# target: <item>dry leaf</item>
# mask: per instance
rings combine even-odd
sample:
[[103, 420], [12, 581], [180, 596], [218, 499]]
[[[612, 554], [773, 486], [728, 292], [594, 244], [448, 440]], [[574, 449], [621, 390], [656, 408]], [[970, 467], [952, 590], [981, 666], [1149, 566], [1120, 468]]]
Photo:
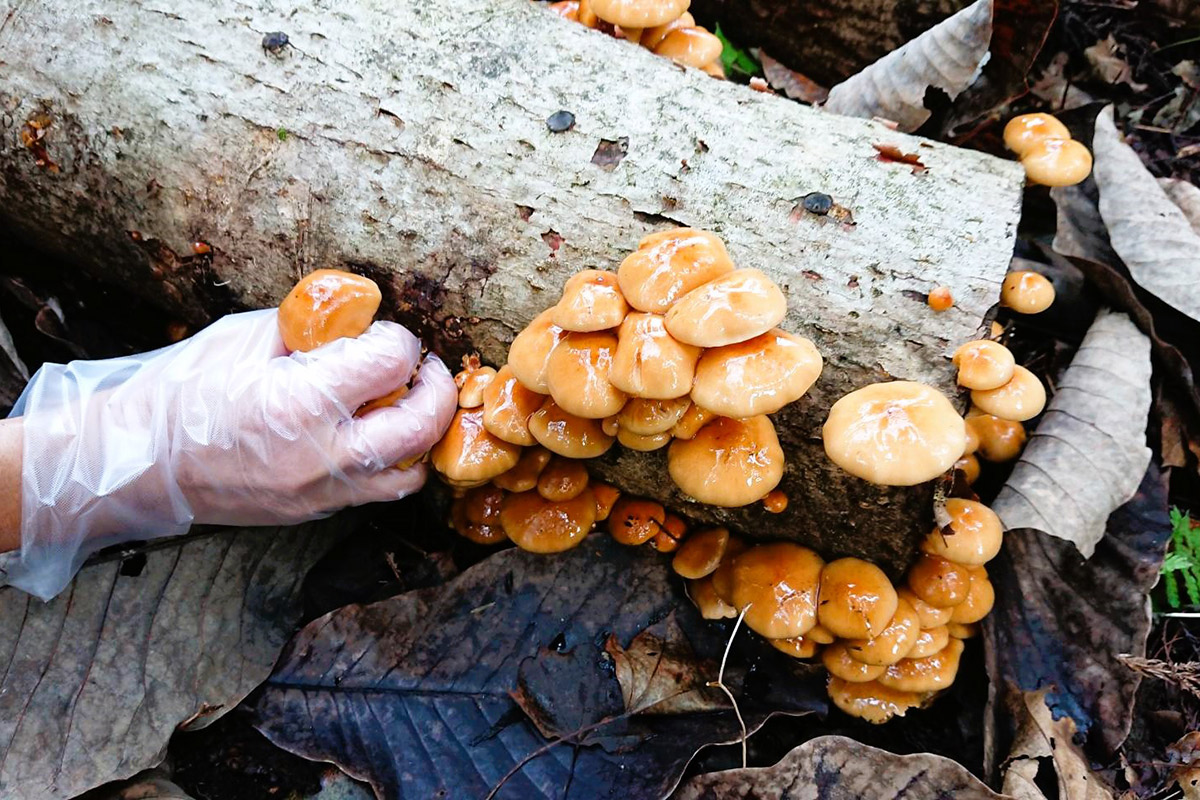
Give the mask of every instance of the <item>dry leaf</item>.
[[978, 0], [971, 5], [831, 89], [824, 108], [834, 113], [865, 118], [879, 117], [897, 122], [901, 131], [916, 131], [932, 114], [924, 105], [925, 93], [931, 86], [943, 90], [953, 100], [974, 81], [987, 54], [992, 32], [992, 0]]
[[160, 767], [142, 772], [130, 779], [95, 791], [77, 800], [193, 800], [193, 798], [171, 781], [169, 773]]
[[1065, 52], [1059, 52], [1050, 61], [1037, 81], [1030, 85], [1030, 92], [1036, 97], [1050, 104], [1056, 112], [1073, 109], [1095, 101], [1091, 95], [1077, 86], [1064, 73], [1071, 57]]
[[787, 97], [811, 104], [822, 103], [828, 96], [828, 90], [803, 74], [789, 68], [771, 57], [765, 52], [760, 51], [759, 58], [766, 78], [771, 87], [784, 93]]
[[1159, 178], [1158, 182], [1168, 197], [1181, 210], [1195, 233], [1200, 234], [1200, 188], [1185, 180], [1173, 178]]
[[1135, 82], [1132, 77], [1132, 68], [1125, 59], [1123, 49], [1111, 33], [1107, 38], [1084, 50], [1085, 55], [1097, 76], [1103, 81], [1110, 84], [1125, 83], [1136, 92], [1144, 91], [1149, 86]]
[[1144, 440], [1151, 399], [1150, 341], [1125, 314], [1102, 310], [1089, 330], [1010, 477], [992, 505], [1007, 529], [1033, 528], [1073, 543], [1088, 558], [1103, 534], [1109, 514], [1133, 496], [1152, 455]]
[[704, 665], [697, 658], [673, 614], [660, 623], [652, 626], [635, 637], [628, 648], [621, 648], [618, 638], [610, 635], [604, 649], [612, 657], [617, 680], [621, 688], [625, 710], [630, 713], [655, 714], [670, 714], [721, 709], [728, 705], [720, 694], [706, 685], [717, 673], [717, 664]]
[[1194, 319], [1200, 320], [1200, 235], [1195, 232], [1179, 207], [1174, 204], [1131, 148], [1122, 141], [1113, 121], [1111, 106], [1107, 106], [1097, 117], [1093, 145], [1095, 156], [1094, 176], [1099, 192], [1099, 210], [1107, 228], [1113, 248], [1127, 266], [1133, 279], [1141, 286], [1168, 304]]
[[1019, 698], [1013, 698], [1013, 703], [1021, 721], [1006, 764], [1002, 791], [1019, 800], [1044, 800], [1044, 795], [1034, 782], [1042, 766], [1041, 759], [1051, 759], [1057, 782], [1059, 800], [1112, 800], [1113, 794], [1090, 769], [1086, 758], [1074, 741], [1075, 724], [1068, 715], [1055, 720], [1045, 700], [1045, 691], [1021, 693]]
[[843, 736], [822, 736], [803, 743], [771, 767], [734, 769], [697, 776], [681, 786], [671, 800], [759, 800], [765, 798], [788, 798], [792, 800], [898, 800], [902, 798], [954, 798], [958, 800], [999, 800], [1002, 796], [993, 792], [960, 765], [950, 759], [927, 753], [899, 755], [865, 745]]

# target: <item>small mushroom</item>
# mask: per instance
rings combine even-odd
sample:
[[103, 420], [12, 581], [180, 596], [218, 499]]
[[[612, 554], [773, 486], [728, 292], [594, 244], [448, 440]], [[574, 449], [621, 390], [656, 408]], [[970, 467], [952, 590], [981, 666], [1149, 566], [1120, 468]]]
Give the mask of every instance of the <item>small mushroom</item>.
[[981, 473], [981, 466], [977, 457], [972, 454], [967, 454], [954, 463], [954, 469], [963, 474], [963, 478], [968, 486], [974, 484], [978, 479]]
[[548, 9], [559, 16], [574, 22], [578, 22], [578, 15], [580, 4], [579, 0], [557, 0], [557, 2], [553, 2], [548, 5]]
[[689, 581], [687, 585], [687, 593], [697, 607], [704, 619], [715, 620], [737, 617], [738, 613], [734, 607], [718, 596], [713, 586], [712, 576], [697, 580]]
[[872, 724], [882, 724], [898, 716], [904, 716], [908, 709], [918, 707], [922, 704], [922, 695], [912, 692], [897, 691], [881, 684], [877, 681], [858, 683], [849, 682], [836, 677], [830, 677], [827, 689], [828, 694], [835, 706], [848, 715], [862, 719]]
[[458, 404], [460, 408], [469, 409], [474, 409], [482, 406], [484, 393], [488, 385], [493, 381], [498, 372], [493, 368], [486, 366], [476, 366], [462, 371], [455, 376], [456, 384], [459, 388]]
[[950, 638], [948, 624], [920, 630], [909, 652], [906, 657], [915, 659], [928, 657], [937, 653], [944, 649]]
[[451, 516], [454, 527], [459, 534], [468, 539], [477, 543], [487, 545], [498, 543], [507, 539], [499, 520], [500, 509], [505, 495], [503, 491], [493, 485], [485, 485], [470, 490], [461, 498], [456, 499], [452, 505]]
[[818, 617], [820, 624], [838, 637], [850, 639], [863, 639], [879, 635], [894, 617], [898, 606], [898, 597], [891, 582], [878, 566], [857, 558], [842, 558], [827, 563], [821, 572]]
[[933, 387], [905, 380], [871, 384], [848, 394], [833, 404], [822, 431], [826, 453], [835, 464], [855, 476], [877, 484], [903, 486], [919, 484], [937, 477], [950, 469], [963, 453], [966, 439], [964, 422], [948, 399]]
[[725, 528], [713, 528], [695, 533], [685, 541], [673, 558], [672, 567], [677, 574], [689, 579], [698, 579], [709, 575], [715, 571], [721, 562], [730, 539], [729, 531]]
[[898, 600], [896, 611], [890, 622], [873, 638], [850, 639], [845, 642], [846, 650], [852, 658], [867, 664], [886, 666], [908, 656], [921, 631], [919, 618], [916, 611], [907, 601]]
[[778, 485], [783, 475], [784, 455], [772, 423], [766, 415], [740, 420], [718, 417], [706, 425], [691, 439], [673, 441], [668, 452], [668, 471], [675, 484], [685, 493], [699, 502], [725, 507], [743, 506], [760, 500]]
[[[536, 488], [540, 474], [549, 462], [552, 456], [551, 452], [540, 446], [524, 448], [517, 464], [511, 469], [493, 478], [492, 482], [495, 486], [510, 492], [524, 492]], [[484, 421], [486, 428], [486, 411]]]
[[952, 362], [958, 367], [958, 383], [966, 388], [985, 390], [998, 388], [1012, 379], [1016, 361], [1008, 348], [997, 342], [985, 339], [968, 342], [960, 346], [953, 355]]
[[957, 639], [967, 639], [975, 637], [979, 634], [979, 627], [978, 623], [965, 624], [961, 623], [952, 622], [947, 625], [947, 629], [950, 636]]
[[818, 623], [806, 633], [805, 637], [819, 644], [831, 644], [837, 639], [832, 633]]
[[547, 399], [543, 404], [529, 419], [529, 429], [537, 441], [552, 452], [568, 458], [583, 459], [598, 457], [610, 449], [615, 439], [603, 432], [601, 420], [581, 418], [567, 413], [551, 399]]
[[770, 491], [763, 499], [762, 502], [765, 510], [770, 513], [777, 514], [782, 513], [788, 507], [789, 501], [787, 494], [778, 489]]
[[715, 418], [715, 414], [702, 408], [693, 402], [687, 409], [671, 431], [673, 438], [683, 440], [688, 440], [693, 438], [699, 430]]
[[673, 31], [680, 28], [687, 28], [695, 26], [695, 20], [690, 13], [685, 12], [675, 19], [657, 26], [649, 27], [643, 31], [639, 39], [639, 44], [652, 51]]
[[593, 11], [598, 18], [624, 29], [641, 29], [661, 25], [678, 17], [687, 10], [690, 0], [590, 0]]
[[819, 351], [809, 340], [778, 329], [773, 330], [743, 342], [706, 350], [697, 364], [691, 394], [694, 401], [704, 408], [720, 415], [737, 418], [773, 413], [803, 396], [820, 375], [823, 362]]
[[962, 602], [966, 599], [970, 583], [970, 574], [968, 568], [941, 557], [923, 554], [910, 569], [907, 576], [907, 584], [913, 593], [930, 605], [940, 608], [950, 608]]
[[661, 528], [650, 542], [651, 546], [659, 552], [668, 553], [677, 551], [688, 533], [687, 524], [682, 518], [671, 513], [667, 513]]
[[686, 396], [691, 389], [697, 362], [701, 352], [699, 348], [676, 341], [667, 331], [661, 315], [645, 313], [630, 313], [621, 325], [617, 336], [618, 342], [608, 378], [614, 386], [634, 397], [666, 400]]
[[569, 333], [558, 344], [550, 355], [545, 376], [550, 395], [563, 410], [578, 417], [600, 419], [615, 415], [621, 410], [627, 399], [625, 393], [610, 383], [609, 374], [618, 342], [617, 337], [607, 332], [592, 333]]
[[1091, 172], [1093, 163], [1092, 155], [1084, 144], [1072, 139], [1044, 139], [1030, 147], [1020, 159], [1029, 183], [1055, 187], [1062, 187], [1076, 185], [1086, 179]]
[[540, 473], [536, 487], [539, 494], [546, 499], [557, 502], [569, 500], [583, 492], [589, 486], [589, 475], [582, 461], [555, 456]]
[[942, 285], [936, 287], [929, 292], [926, 298], [927, 304], [934, 312], [943, 312], [948, 310], [953, 307], [954, 301], [953, 295], [950, 287]]
[[518, 445], [531, 445], [536, 442], [528, 426], [529, 418], [545, 402], [546, 397], [527, 388], [518, 381], [510, 366], [506, 365], [497, 372], [495, 377], [483, 390], [483, 424], [488, 431], [499, 438]]
[[634, 397], [628, 401], [617, 416], [617, 422], [620, 429], [637, 435], [648, 436], [661, 433], [669, 433], [674, 426], [683, 417], [691, 401], [685, 396], [680, 398], [662, 400]]
[[766, 638], [791, 638], [803, 635], [817, 623], [816, 607], [822, 560], [814, 551], [796, 544], [781, 542], [757, 546], [742, 553], [733, 560], [730, 578], [733, 606], [745, 612], [744, 620], [748, 627]]
[[952, 613], [952, 607], [943, 608], [932, 606], [921, 599], [906, 586], [897, 587], [898, 598], [909, 603], [917, 613], [921, 629], [930, 629], [946, 625], [950, 620]]
[[638, 546], [653, 538], [661, 529], [665, 519], [665, 510], [661, 504], [645, 499], [622, 496], [614, 505], [608, 519], [608, 529], [614, 540], [623, 545]]
[[844, 641], [838, 641], [825, 647], [821, 653], [822, 663], [832, 676], [854, 683], [859, 683], [876, 680], [882, 675], [887, 666], [867, 664], [852, 657], [848, 651]]
[[1026, 440], [1026, 431], [1020, 422], [1000, 418], [973, 408], [967, 415], [966, 424], [969, 429], [975, 432], [979, 442], [977, 455], [987, 461], [998, 463], [1006, 462], [1016, 458], [1022, 450]]
[[803, 659], [812, 658], [818, 651], [820, 645], [806, 637], [795, 637], [780, 639], [768, 639], [767, 641], [776, 649], [794, 658]]
[[936, 528], [922, 541], [921, 551], [967, 566], [984, 565], [998, 554], [1002, 543], [1003, 527], [999, 517], [988, 507], [977, 501], [958, 498], [951, 498], [945, 501], [945, 509], [950, 518], [948, 533]]
[[905, 659], [886, 668], [884, 674], [878, 678], [880, 684], [900, 691], [917, 692], [929, 692], [936, 691], [949, 687], [955, 679], [964, 646], [962, 640], [950, 639], [946, 646], [939, 652], [933, 655], [917, 659]]
[[668, 332], [678, 341], [706, 348], [713, 348], [742, 342], [768, 332], [782, 321], [787, 311], [786, 299], [777, 285], [758, 269], [739, 269], [725, 274], [698, 287], [679, 298], [666, 314], [665, 323]]
[[621, 427], [617, 434], [617, 440], [623, 446], [629, 449], [641, 452], [648, 452], [660, 449], [670, 443], [672, 438], [669, 432], [646, 435], [635, 434]]
[[582, 543], [594, 524], [596, 509], [595, 499], [590, 490], [585, 490], [570, 500], [557, 502], [547, 500], [535, 491], [507, 495], [500, 510], [500, 522], [507, 536], [522, 549], [537, 553], [553, 553], [565, 551]]
[[1003, 134], [1005, 146], [1020, 158], [1036, 144], [1046, 139], [1071, 139], [1071, 134], [1065, 125], [1052, 115], [1041, 113], [1033, 113], [1016, 116], [1006, 124]]
[[377, 284], [369, 278], [337, 270], [319, 269], [301, 278], [280, 304], [278, 312], [279, 330], [285, 347], [290, 351], [308, 351], [340, 338], [356, 338], [369, 328], [382, 300], [382, 295]]
[[733, 568], [736, 557], [750, 548], [743, 540], [735, 536], [731, 535], [725, 549], [721, 563], [711, 576], [714, 590], [726, 603], [733, 604]]
[[520, 447], [497, 438], [487, 431], [482, 424], [482, 411], [478, 409], [472, 410], [460, 409], [456, 414], [447, 432], [431, 450], [431, 461], [436, 471], [447, 484], [462, 488], [469, 488], [481, 485], [514, 467], [518, 463], [521, 453]]
[[971, 397], [973, 404], [986, 413], [1005, 419], [1017, 422], [1024, 422], [1038, 415], [1044, 409], [1046, 401], [1045, 389], [1041, 382], [1032, 372], [1017, 364], [1012, 380], [1000, 387], [990, 390], [972, 390]]
[[629, 307], [618, 286], [616, 273], [589, 269], [575, 274], [565, 283], [562, 296], [557, 305], [552, 308], [551, 322], [566, 331], [579, 332], [595, 332], [618, 327], [629, 311]]
[[597, 522], [606, 520], [610, 517], [611, 510], [621, 494], [617, 488], [609, 484], [597, 482], [590, 485], [595, 496], [597, 505], [596, 518]]
[[994, 588], [987, 576], [986, 572], [981, 568], [976, 568], [970, 572], [971, 578], [966, 600], [954, 607], [951, 618], [951, 623], [960, 624], [971, 624], [979, 622], [990, 612], [994, 604], [995, 598]]
[[568, 333], [553, 323], [553, 307], [541, 313], [523, 330], [514, 339], [509, 349], [508, 365], [513, 375], [530, 391], [545, 395], [550, 393], [546, 378], [550, 356], [560, 341]]
[[665, 313], [676, 300], [693, 289], [733, 270], [733, 265], [721, 239], [710, 232], [688, 228], [679, 228], [648, 235], [641, 240], [638, 250], [626, 257], [618, 269], [618, 281], [623, 294], [632, 307], [642, 312]]
[[720, 58], [723, 46], [719, 38], [701, 26], [676, 28], [666, 35], [660, 43], [653, 48], [653, 52], [685, 66], [702, 68]]
[[[1001, 305], [1023, 314], [1035, 314], [1044, 311], [1053, 304], [1056, 294], [1053, 284], [1045, 276], [1033, 271], [1020, 270], [1008, 272], [1001, 286]], [[990, 388], [988, 387], [967, 387], [971, 388]]]

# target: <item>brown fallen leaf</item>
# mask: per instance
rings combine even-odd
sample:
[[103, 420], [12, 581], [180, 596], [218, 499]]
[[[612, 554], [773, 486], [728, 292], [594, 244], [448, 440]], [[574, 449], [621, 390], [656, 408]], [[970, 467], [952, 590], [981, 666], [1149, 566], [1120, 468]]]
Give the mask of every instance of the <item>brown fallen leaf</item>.
[[927, 171], [927, 167], [921, 162], [919, 154], [915, 153], [905, 153], [898, 146], [890, 144], [873, 143], [872, 147], [879, 153], [878, 157], [880, 161], [902, 163], [912, 166], [912, 174], [920, 174]]
[[1081, 89], [1065, 74], [1070, 58], [1066, 52], [1058, 52], [1048, 63], [1045, 69], [1035, 82], [1030, 85], [1030, 92], [1036, 97], [1050, 104], [1053, 109], [1060, 112], [1083, 106], [1095, 101], [1092, 95]]
[[1111, 32], [1108, 37], [1085, 49], [1084, 54], [1099, 79], [1108, 84], [1124, 83], [1137, 93], [1147, 89], [1149, 85], [1138, 83], [1132, 79], [1133, 69], [1124, 56], [1124, 51]]
[[724, 709], [728, 706], [723, 697], [706, 684], [718, 674], [715, 661], [704, 664], [698, 660], [681, 628], [672, 614], [662, 622], [650, 627], [635, 637], [628, 648], [622, 648], [616, 637], [610, 635], [605, 645], [605, 651], [612, 657], [617, 680], [620, 685], [626, 712], [640, 714], [670, 714]]
[[1055, 719], [1045, 700], [1045, 691], [1020, 693], [1010, 698], [1020, 723], [1004, 769], [1003, 791], [1017, 800], [1044, 800], [1045, 796], [1037, 784], [1037, 776], [1043, 768], [1043, 759], [1049, 759], [1057, 783], [1059, 800], [1112, 800], [1114, 793], [1091, 771], [1087, 760], [1074, 740], [1076, 729], [1073, 720], [1067, 716]]
[[880, 117], [896, 121], [902, 131], [911, 132], [920, 127], [932, 114], [923, 104], [927, 90], [932, 87], [942, 89], [952, 100], [965, 90], [975, 79], [987, 53], [992, 34], [992, 0], [978, 0], [969, 6], [832, 88], [823, 107], [829, 112], [864, 118]]
[[766, 80], [772, 88], [782, 92], [789, 98], [812, 104], [822, 103], [828, 96], [829, 90], [802, 74], [787, 67], [764, 52], [760, 52], [760, 60]]
[[1200, 188], [1185, 180], [1174, 178], [1159, 178], [1158, 182], [1168, 197], [1182, 212], [1195, 232], [1200, 235]]

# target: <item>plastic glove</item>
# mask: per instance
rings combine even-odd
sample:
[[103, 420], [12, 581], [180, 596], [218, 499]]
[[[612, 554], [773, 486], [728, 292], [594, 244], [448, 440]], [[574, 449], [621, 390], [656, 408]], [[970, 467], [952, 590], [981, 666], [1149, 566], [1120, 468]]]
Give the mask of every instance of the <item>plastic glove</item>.
[[397, 323], [377, 322], [360, 338], [339, 340], [310, 352], [287, 355], [277, 328], [276, 310], [230, 315], [183, 342], [153, 352], [124, 358], [44, 366], [31, 381], [11, 414], [24, 417], [21, 562], [9, 575], [9, 583], [47, 600], [63, 589], [89, 554], [114, 543], [182, 534], [191, 524], [264, 525], [292, 524], [325, 516], [342, 507], [401, 498], [418, 490], [426, 479], [426, 466], [392, 467], [431, 448], [448, 427], [456, 408], [456, 388], [450, 372], [434, 355], [425, 358], [410, 392], [394, 405], [354, 418], [358, 406], [408, 383], [420, 359], [420, 341]]

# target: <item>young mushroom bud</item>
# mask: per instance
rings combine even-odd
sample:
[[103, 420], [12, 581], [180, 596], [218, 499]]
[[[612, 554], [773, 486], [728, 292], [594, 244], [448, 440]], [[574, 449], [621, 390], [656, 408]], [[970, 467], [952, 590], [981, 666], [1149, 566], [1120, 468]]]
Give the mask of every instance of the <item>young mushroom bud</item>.
[[639, 498], [621, 497], [614, 505], [608, 520], [609, 531], [615, 541], [623, 545], [638, 546], [653, 538], [663, 528], [666, 512], [662, 505], [656, 502]]
[[907, 601], [898, 600], [896, 612], [886, 627], [872, 638], [849, 639], [844, 643], [849, 655], [856, 660], [868, 664], [886, 666], [908, 656], [921, 631], [919, 618], [916, 611]]
[[833, 405], [823, 429], [825, 452], [835, 464], [855, 476], [877, 484], [903, 486], [919, 484], [937, 477], [951, 468], [964, 452], [966, 439], [964, 422], [947, 398], [932, 387], [917, 382], [894, 381], [872, 384], [847, 394]]
[[485, 429], [482, 423], [482, 411], [460, 409], [456, 414], [447, 432], [431, 451], [431, 461], [434, 468], [447, 484], [462, 488], [469, 488], [481, 485], [516, 466], [520, 458], [521, 450], [519, 446], [500, 440]]
[[653, 50], [656, 54], [670, 59], [675, 62], [689, 67], [702, 68], [720, 59], [723, 47], [721, 40], [702, 26], [677, 28], [669, 33]]
[[596, 506], [595, 499], [590, 490], [585, 490], [568, 501], [556, 502], [547, 500], [535, 491], [507, 495], [500, 510], [500, 522], [506, 534], [519, 548], [536, 553], [556, 553], [570, 549], [582, 543], [595, 522]]
[[742, 553], [733, 560], [730, 578], [733, 606], [745, 612], [744, 620], [747, 626], [768, 639], [801, 637], [816, 624], [818, 588], [823, 561], [814, 551], [799, 545], [784, 542], [756, 546]]
[[821, 573], [818, 612], [818, 619], [821, 625], [838, 637], [853, 639], [871, 638], [881, 633], [893, 618], [898, 607], [898, 597], [891, 582], [878, 566], [857, 558], [841, 558], [826, 564]]
[[646, 435], [635, 434], [625, 429], [618, 429], [617, 440], [623, 446], [629, 449], [641, 452], [648, 452], [660, 449], [670, 443], [672, 438], [669, 432]]
[[[492, 482], [495, 486], [510, 492], [524, 492], [536, 488], [540, 474], [550, 461], [552, 454], [544, 448], [539, 446], [524, 448], [517, 464], [509, 470], [493, 478]], [[486, 413], [483, 421], [486, 428]]]
[[630, 309], [619, 289], [615, 273], [597, 270], [584, 270], [574, 275], [565, 283], [562, 296], [557, 305], [552, 308], [552, 322], [559, 327], [570, 332], [594, 332], [618, 327]]
[[685, 396], [673, 399], [659, 400], [636, 397], [630, 399], [617, 416], [617, 422], [620, 430], [625, 430], [637, 435], [646, 436], [662, 433], [669, 433], [684, 415], [690, 404], [689, 399]]
[[613, 507], [621, 495], [620, 491], [615, 487], [609, 484], [603, 483], [593, 483], [591, 487], [596, 500], [596, 522], [608, 520]]
[[971, 624], [979, 622], [991, 611], [995, 600], [995, 595], [993, 586], [982, 568], [976, 568], [971, 571], [970, 586], [965, 600], [953, 608], [951, 619], [951, 624]]
[[721, 563], [730, 539], [729, 531], [725, 528], [713, 528], [695, 533], [684, 542], [673, 558], [672, 567], [677, 574], [689, 579], [697, 579], [705, 577], [714, 572]]
[[938, 556], [966, 566], [984, 565], [998, 554], [1002, 543], [1003, 527], [999, 518], [991, 509], [977, 501], [958, 498], [951, 498], [945, 501], [945, 509], [950, 518], [949, 532], [936, 528], [922, 541], [921, 550], [931, 555]]
[[1011, 352], [1003, 344], [985, 339], [968, 342], [960, 346], [954, 353], [952, 361], [958, 368], [958, 383], [966, 388], [985, 390], [998, 388], [1008, 382], [1014, 376], [1015, 360]]
[[518, 381], [510, 366], [506, 365], [497, 372], [495, 377], [483, 390], [483, 425], [490, 433], [505, 441], [520, 445], [533, 445], [535, 441], [528, 424], [530, 416], [545, 402], [546, 397], [527, 388]]
[[690, 4], [690, 0], [591, 0], [592, 9], [598, 18], [624, 29], [628, 28], [639, 29], [661, 25], [683, 14]]
[[538, 493], [547, 500], [558, 502], [572, 499], [584, 491], [589, 486], [589, 476], [585, 466], [581, 461], [554, 456], [539, 475], [536, 488]]
[[683, 440], [691, 439], [706, 425], [715, 418], [715, 414], [701, 407], [693, 402], [688, 407], [681, 418], [671, 430], [673, 438]]
[[1015, 117], [1006, 124], [1003, 134], [1005, 146], [1020, 158], [1036, 144], [1047, 139], [1071, 139], [1071, 134], [1065, 125], [1052, 115], [1041, 113], [1031, 113]]
[[954, 306], [954, 296], [949, 286], [942, 285], [936, 287], [929, 292], [926, 297], [927, 304], [934, 312], [943, 312], [948, 310]]
[[906, 586], [897, 587], [898, 598], [909, 603], [917, 613], [921, 629], [926, 630], [946, 625], [950, 620], [952, 613], [952, 608], [948, 607], [944, 608], [932, 606], [921, 599]]
[[477, 366], [462, 371], [455, 376], [456, 384], [459, 388], [458, 404], [461, 409], [473, 409], [481, 407], [484, 403], [484, 394], [487, 388], [495, 379], [497, 372], [494, 368], [486, 366]]
[[823, 362], [819, 350], [808, 340], [777, 328], [749, 340], [705, 351], [697, 364], [691, 394], [694, 401], [704, 408], [723, 416], [738, 418], [774, 413], [803, 396], [820, 375]]
[[968, 428], [976, 433], [979, 443], [977, 452], [980, 457], [988, 461], [998, 463], [1006, 462], [1016, 458], [1020, 453], [1026, 441], [1026, 431], [1020, 422], [1000, 418], [973, 408], [965, 420]]
[[897, 690], [922, 693], [936, 691], [949, 687], [954, 681], [964, 646], [962, 640], [950, 639], [947, 645], [939, 652], [933, 655], [918, 659], [905, 659], [886, 668], [884, 674], [877, 679], [883, 685]]
[[634, 397], [666, 400], [686, 396], [691, 388], [697, 361], [701, 353], [699, 348], [676, 341], [667, 331], [661, 315], [642, 313], [630, 313], [621, 325], [617, 336], [618, 342], [608, 378], [614, 386]]
[[545, 395], [550, 393], [546, 378], [551, 354], [560, 342], [568, 333], [553, 323], [553, 307], [541, 313], [523, 330], [514, 339], [510, 346], [507, 363], [512, 373], [520, 383], [530, 391]]
[[968, 485], [973, 485], [978, 479], [981, 473], [981, 466], [977, 457], [972, 454], [966, 454], [953, 465], [955, 470], [962, 473], [965, 481]]
[[[917, 659], [924, 658], [935, 654], [943, 650], [948, 643], [950, 638], [948, 624], [920, 630], [906, 658]], [[945, 609], [949, 612], [953, 609]]]
[[690, 440], [676, 440], [671, 444], [668, 455], [668, 471], [675, 484], [685, 493], [699, 502], [725, 507], [743, 506], [760, 500], [778, 485], [783, 475], [784, 455], [772, 423], [765, 415], [741, 420], [719, 417], [706, 425]]
[[583, 459], [598, 457], [610, 449], [615, 439], [603, 432], [601, 420], [580, 418], [566, 412], [549, 398], [529, 419], [530, 431], [538, 442], [552, 452], [568, 458]]
[[1030, 147], [1020, 159], [1029, 183], [1055, 187], [1072, 186], [1085, 180], [1091, 172], [1093, 163], [1092, 155], [1082, 143], [1072, 139], [1045, 139]]
[[926, 554], [921, 556], [910, 569], [907, 578], [907, 584], [914, 594], [930, 605], [939, 608], [950, 608], [957, 605], [966, 599], [970, 584], [970, 574], [968, 568], [940, 557]]
[[1017, 422], [1024, 422], [1038, 415], [1044, 409], [1046, 401], [1045, 389], [1041, 382], [1032, 372], [1017, 364], [1012, 380], [1000, 387], [990, 390], [972, 390], [971, 397], [973, 404], [986, 413], [1005, 419]]
[[495, 486], [485, 485], [470, 490], [461, 498], [454, 500], [451, 509], [451, 516], [454, 527], [460, 535], [479, 544], [489, 545], [504, 541], [508, 538], [500, 523], [499, 515], [505, 493]]
[[769, 513], [778, 514], [786, 510], [789, 504], [788, 496], [782, 490], [776, 489], [770, 492], [764, 497], [762, 501], [764, 509]]
[[850, 716], [862, 719], [871, 724], [882, 724], [898, 716], [904, 716], [908, 709], [918, 707], [922, 704], [922, 695], [912, 692], [897, 691], [881, 684], [877, 681], [858, 683], [849, 682], [836, 677], [830, 677], [828, 684], [827, 691], [830, 698], [839, 709]]
[[693, 289], [733, 270], [733, 265], [721, 239], [710, 232], [688, 228], [680, 228], [647, 235], [639, 244], [639, 249], [625, 258], [618, 270], [619, 285], [626, 299], [634, 309], [645, 312], [665, 313], [676, 300]]
[[713, 586], [712, 576], [697, 580], [689, 581], [687, 585], [687, 593], [700, 612], [704, 619], [715, 620], [738, 617], [738, 612], [734, 607], [718, 596]]
[[[1007, 273], [1001, 288], [1001, 305], [1023, 314], [1035, 314], [1044, 311], [1053, 304], [1056, 294], [1053, 284], [1045, 276], [1033, 271], [1019, 270]], [[989, 388], [987, 387], [967, 387], [971, 388]]]
[[665, 323], [668, 332], [679, 341], [701, 347], [710, 348], [743, 342], [770, 331], [784, 319], [787, 309], [786, 299], [777, 285], [758, 269], [740, 269], [725, 274], [692, 290], [677, 300], [666, 314]]
[[872, 665], [857, 660], [850, 655], [844, 641], [838, 641], [826, 647], [821, 654], [822, 663], [832, 676], [854, 683], [860, 683], [876, 680], [882, 675], [887, 667], [882, 665]]
[[771, 639], [767, 640], [774, 648], [794, 658], [803, 659], [811, 658], [818, 652], [820, 645], [816, 642], [806, 637], [795, 637], [782, 639]]
[[546, 382], [554, 401], [566, 412], [582, 418], [599, 419], [616, 415], [626, 403], [626, 395], [609, 381], [609, 373], [618, 342], [615, 335], [605, 332], [593, 333], [570, 333], [558, 343], [551, 354], [547, 365]]
[[378, 285], [368, 278], [332, 269], [319, 269], [303, 277], [292, 289], [279, 306], [278, 315], [279, 330], [285, 347], [290, 351], [309, 351], [340, 338], [357, 338], [370, 326], [382, 299]]

